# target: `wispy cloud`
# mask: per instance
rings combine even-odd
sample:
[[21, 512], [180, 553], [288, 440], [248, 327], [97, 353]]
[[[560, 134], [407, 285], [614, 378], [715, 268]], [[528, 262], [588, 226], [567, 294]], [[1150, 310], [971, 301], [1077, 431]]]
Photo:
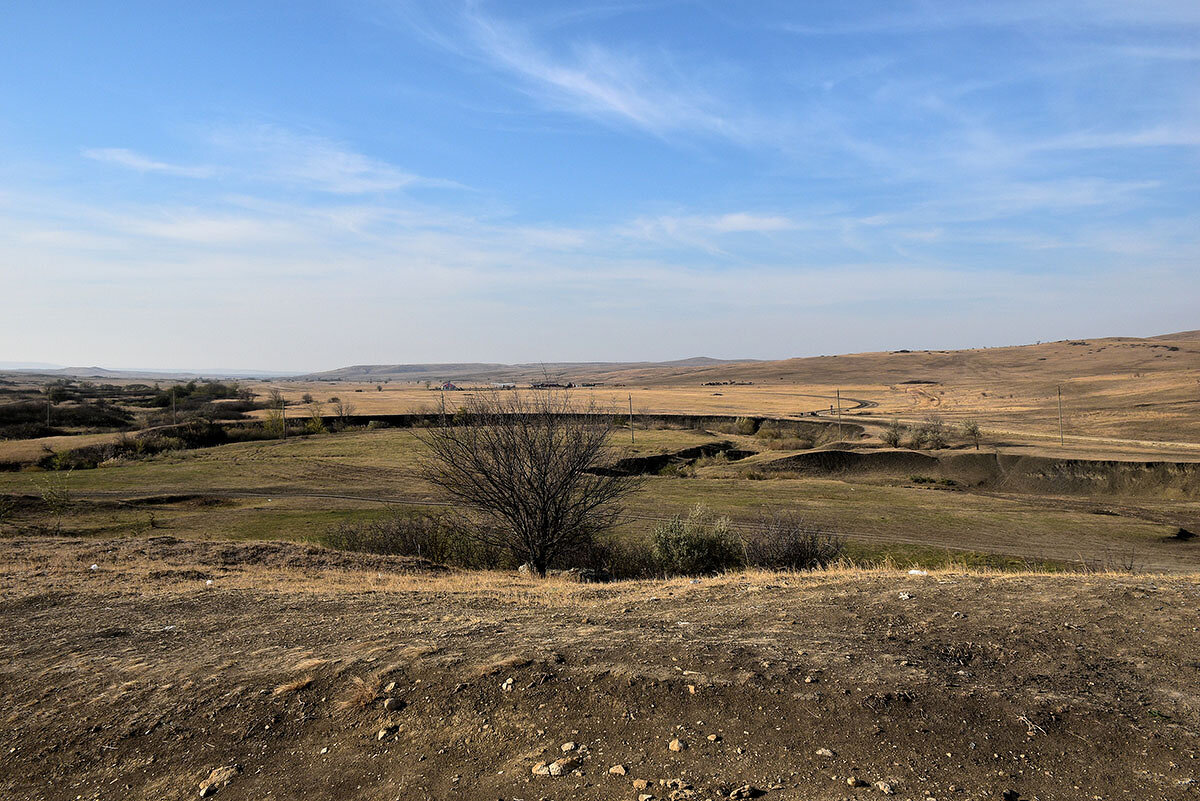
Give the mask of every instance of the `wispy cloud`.
[[254, 125], [217, 127], [211, 134], [211, 141], [225, 153], [242, 158], [249, 163], [248, 169], [262, 179], [304, 187], [318, 191], [341, 195], [384, 193], [416, 187], [465, 188], [453, 181], [431, 178], [409, 172], [383, 160], [372, 158], [336, 141], [321, 136], [291, 131], [277, 126], [260, 124]]
[[1047, 3], [1040, 0], [1013, 0], [1001, 3], [965, 3], [954, 0], [909, 1], [869, 6], [867, 13], [855, 14], [850, 22], [842, 14], [824, 21], [812, 21], [810, 13], [804, 21], [784, 23], [782, 29], [805, 35], [874, 33], [902, 35], [918, 31], [942, 31], [960, 28], [1054, 26], [1060, 28], [1065, 25], [1077, 28], [1113, 27], [1180, 26], [1200, 25], [1200, 6], [1190, 0], [1144, 0], [1134, 3], [1117, 0], [1077, 0], [1071, 3]]
[[[682, 133], [710, 136], [742, 142], [760, 138], [759, 128], [771, 128], [771, 121], [732, 107], [725, 98], [710, 91], [710, 84], [720, 76], [720, 66], [710, 58], [698, 61], [661, 49], [654, 51], [614, 47], [587, 37], [575, 39], [562, 48], [549, 47], [521, 24], [492, 15], [472, 3], [455, 18], [456, 30], [448, 31], [425, 20], [415, 25], [419, 33], [428, 41], [504, 74], [545, 109], [582, 115], [610, 123], [627, 125], [660, 138]], [[583, 19], [598, 13], [618, 13], [608, 8], [558, 19]]]
[[93, 160], [123, 167], [145, 173], [156, 173], [195, 178], [207, 178], [216, 174], [216, 169], [210, 166], [190, 166], [173, 164], [154, 159], [125, 148], [87, 148], [82, 151], [83, 156]]

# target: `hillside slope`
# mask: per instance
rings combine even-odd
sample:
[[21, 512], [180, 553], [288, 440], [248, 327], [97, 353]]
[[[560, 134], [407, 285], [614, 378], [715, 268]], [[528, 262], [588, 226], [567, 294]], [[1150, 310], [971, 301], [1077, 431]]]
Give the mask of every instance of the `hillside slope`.
[[[0, 644], [0, 698], [6, 711], [0, 791], [6, 799], [187, 798], [214, 779], [210, 792], [223, 799], [637, 799], [763, 798], [767, 801], [828, 801], [879, 797], [961, 799], [1197, 799], [1200, 785], [1200, 634], [1194, 612], [1200, 597], [1195, 578], [834, 571], [807, 575], [750, 574], [714, 579], [591, 586], [482, 574], [435, 577], [380, 565], [324, 570], [317, 554], [264, 563], [244, 546], [189, 555], [180, 542], [155, 537], [147, 541], [18, 540], [6, 542], [0, 568], [6, 636]], [[559, 761], [562, 775], [539, 775], [537, 766]]]
[[423, 380], [534, 381], [549, 376], [555, 380], [618, 381], [651, 385], [693, 384], [708, 381], [744, 381], [822, 384], [887, 383], [978, 379], [995, 380], [1032, 377], [1047, 381], [1144, 371], [1200, 370], [1200, 332], [1193, 331], [1148, 338], [1118, 337], [980, 349], [877, 352], [787, 359], [774, 361], [696, 358], [669, 362], [621, 363], [469, 364], [359, 365], [298, 377], [305, 380], [369, 381], [378, 379]]

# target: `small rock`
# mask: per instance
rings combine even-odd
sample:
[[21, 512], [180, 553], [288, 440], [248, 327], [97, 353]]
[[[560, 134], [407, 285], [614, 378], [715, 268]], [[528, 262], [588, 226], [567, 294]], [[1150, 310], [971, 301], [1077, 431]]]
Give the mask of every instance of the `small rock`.
[[398, 699], [390, 697], [384, 700], [383, 705], [384, 710], [389, 711], [397, 710], [400, 706], [400, 702]]
[[644, 793], [638, 795], [638, 801], [651, 801], [655, 798], [653, 794], [648, 793]]
[[1005, 789], [1001, 794], [1002, 801], [1019, 801], [1020, 794], [1016, 790], [1010, 789]]
[[851, 787], [862, 787], [868, 784], [860, 778], [854, 776], [850, 776], [846, 780], [847, 785]]
[[688, 746], [686, 742], [678, 738], [671, 740], [667, 747], [674, 752], [679, 752], [685, 750]]
[[625, 776], [627, 771], [624, 765], [618, 764], [611, 766], [608, 772], [612, 775]]
[[764, 794], [763, 791], [751, 785], [743, 785], [730, 792], [728, 797], [731, 799], [746, 799], [755, 798]]
[[378, 731], [376, 736], [377, 740], [382, 740], [389, 736], [395, 729], [397, 727], [391, 726], [385, 726]]
[[901, 592], [898, 596], [900, 600], [908, 600], [912, 599], [912, 595], [906, 592]]
[[893, 789], [891, 783], [881, 780], [874, 783], [874, 787], [881, 793], [885, 795], [889, 795], [893, 794]]
[[320, 754], [326, 754], [330, 751], [328, 747], [322, 747], [320, 751]]
[[815, 754], [818, 756], [828, 758], [832, 758], [836, 756], [835, 752], [827, 748], [820, 748], [815, 751]]
[[560, 776], [568, 773], [579, 764], [579, 760], [575, 757], [567, 757], [556, 760], [548, 765], [548, 771], [549, 775], [554, 776]]
[[535, 764], [531, 770], [532, 774], [537, 775], [549, 775], [550, 772], [548, 763], [543, 761]]
[[711, 734], [707, 736], [708, 741], [713, 742], [720, 742], [722, 738], [717, 734]]
[[647, 789], [649, 785], [649, 781], [645, 779], [634, 779], [632, 783], [635, 790], [643, 790]]
[[563, 743], [560, 750], [565, 753], [573, 751], [577, 748], [577, 744], [572, 741], [568, 741], [570, 742]]
[[393, 681], [387, 684], [384, 689], [384, 693], [390, 693], [396, 689], [397, 683]]
[[513, 686], [514, 680], [512, 677], [508, 677], [501, 685], [501, 690], [506, 692], [511, 691]]

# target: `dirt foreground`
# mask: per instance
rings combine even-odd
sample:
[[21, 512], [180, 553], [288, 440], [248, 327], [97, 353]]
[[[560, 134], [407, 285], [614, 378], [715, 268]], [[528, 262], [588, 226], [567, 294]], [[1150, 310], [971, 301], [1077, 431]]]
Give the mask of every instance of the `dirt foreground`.
[[1197, 799], [1200, 791], [1200, 577], [872, 572], [847, 570], [808, 575], [749, 574], [713, 579], [591, 585], [443, 571], [412, 560], [349, 556], [291, 544], [190, 543], [166, 538], [95, 541], [44, 538], [0, 541], [0, 715], [0, 797], [7, 799], [504, 799], [869, 799]]

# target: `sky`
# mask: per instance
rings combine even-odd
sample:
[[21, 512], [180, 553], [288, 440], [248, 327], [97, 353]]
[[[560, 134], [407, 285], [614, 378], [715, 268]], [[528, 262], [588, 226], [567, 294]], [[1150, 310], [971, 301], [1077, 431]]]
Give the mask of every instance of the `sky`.
[[77, 366], [314, 370], [369, 363], [773, 358], [876, 350], [994, 346], [1077, 337], [1151, 335], [1200, 327], [1200, 3], [1190, 0], [795, 2], [404, 2], [400, 0], [211, 0], [195, 3], [11, 0], [0, 9], [0, 359]]

